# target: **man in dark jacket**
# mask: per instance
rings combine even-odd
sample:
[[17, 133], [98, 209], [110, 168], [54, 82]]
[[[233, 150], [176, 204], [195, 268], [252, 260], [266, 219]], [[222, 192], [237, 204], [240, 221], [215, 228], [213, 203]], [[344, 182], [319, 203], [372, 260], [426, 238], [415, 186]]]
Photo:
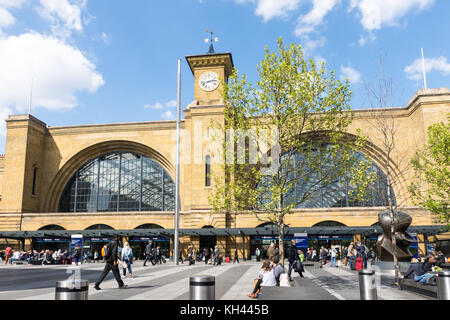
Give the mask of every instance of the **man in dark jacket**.
[[295, 239], [291, 241], [291, 245], [288, 249], [288, 252], [287, 252], [289, 264], [288, 275], [289, 281], [293, 281], [291, 277], [292, 269], [293, 269], [299, 273], [300, 277], [304, 277], [303, 276], [299, 269], [298, 271], [297, 265], [297, 261], [301, 260], [300, 259], [297, 251]]
[[153, 264], [151, 265], [155, 265], [154, 261], [153, 260], [154, 256], [153, 255], [152, 241], [149, 241], [146, 247], [144, 252], [145, 254], [145, 260], [143, 264], [144, 268], [146, 265], [147, 261], [149, 261]]
[[105, 252], [105, 267], [100, 277], [95, 284], [94, 289], [98, 290], [102, 289], [99, 286], [109, 272], [109, 271], [113, 270], [112, 271], [120, 289], [128, 287], [122, 282], [118, 266], [118, 251], [120, 236], [116, 235], [113, 242], [109, 243], [107, 249], [109, 251], [107, 255]]
[[403, 278], [414, 279], [415, 276], [422, 276], [425, 272], [422, 265], [417, 259], [413, 258], [411, 261], [411, 264], [408, 270], [405, 273]]

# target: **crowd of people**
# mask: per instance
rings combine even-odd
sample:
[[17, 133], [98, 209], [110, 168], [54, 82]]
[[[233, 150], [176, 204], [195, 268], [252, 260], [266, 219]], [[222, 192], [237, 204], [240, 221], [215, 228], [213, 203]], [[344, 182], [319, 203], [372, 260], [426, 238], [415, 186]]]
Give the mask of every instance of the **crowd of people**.
[[[213, 248], [203, 248], [203, 250], [196, 251], [194, 247], [190, 245], [187, 250], [187, 258], [189, 265], [193, 265], [196, 262], [203, 262], [208, 265], [221, 265], [223, 262], [223, 257], [221, 254], [220, 250], [217, 245]], [[237, 261], [239, 264], [239, 260], [237, 250], [236, 248], [233, 263]], [[182, 263], [184, 263], [182, 251], [180, 250], [178, 260]]]

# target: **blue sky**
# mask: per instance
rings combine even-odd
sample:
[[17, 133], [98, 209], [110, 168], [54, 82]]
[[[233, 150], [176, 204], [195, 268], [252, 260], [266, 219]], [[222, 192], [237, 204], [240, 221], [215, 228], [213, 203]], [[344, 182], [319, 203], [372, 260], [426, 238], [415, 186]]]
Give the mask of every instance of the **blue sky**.
[[5, 133], [4, 121], [9, 114], [27, 113], [31, 85], [33, 81], [33, 115], [51, 126], [162, 120], [175, 118], [175, 107], [177, 76], [177, 59], [182, 57], [182, 104], [186, 107], [193, 99], [193, 79], [184, 57], [188, 55], [206, 53], [208, 49], [206, 28], [214, 31], [220, 40], [215, 46], [216, 52], [232, 52], [236, 69], [248, 76], [250, 81], [256, 81], [256, 67], [264, 55], [264, 45], [275, 50], [277, 38], [281, 36], [286, 44], [297, 43], [302, 45], [308, 57], [317, 61], [325, 61], [329, 70], [335, 70], [338, 78], [349, 78], [354, 95], [351, 102], [355, 109], [367, 107], [366, 84], [374, 83], [379, 69], [377, 59], [382, 56], [384, 73], [392, 77], [396, 89], [395, 96], [396, 106], [405, 106], [414, 93], [423, 86], [419, 60], [421, 47], [425, 49], [428, 87], [450, 87], [450, 44], [448, 40], [450, 28], [450, 2], [445, 0], [169, 0], [162, 1], [146, 0], [0, 0], [0, 119], [3, 125], [0, 130], [0, 153], [4, 153]]

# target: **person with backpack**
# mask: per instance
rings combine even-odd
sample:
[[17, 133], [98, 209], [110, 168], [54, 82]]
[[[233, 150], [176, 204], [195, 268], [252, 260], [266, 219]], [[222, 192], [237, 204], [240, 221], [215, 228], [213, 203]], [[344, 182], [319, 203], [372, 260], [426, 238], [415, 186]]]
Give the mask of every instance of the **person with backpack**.
[[144, 252], [145, 256], [145, 259], [143, 265], [145, 268], [147, 261], [150, 261], [154, 267], [155, 264], [153, 260], [153, 256], [152, 241], [149, 241], [146, 247]]
[[72, 255], [75, 260], [76, 266], [78, 266], [78, 262], [79, 260], [82, 264], [82, 262], [80, 258], [81, 258], [81, 249], [78, 243], [77, 243], [74, 249], [73, 250]]
[[297, 261], [301, 260], [300, 259], [296, 246], [296, 241], [292, 239], [291, 244], [291, 245], [288, 249], [287, 255], [288, 257], [289, 266], [288, 271], [288, 277], [289, 281], [293, 281], [292, 276], [291, 278], [292, 269], [294, 269], [294, 271], [298, 272], [301, 277], [303, 277], [302, 273], [299, 271]]
[[119, 289], [123, 289], [127, 287], [121, 279], [121, 278], [118, 266], [118, 251], [120, 236], [116, 235], [113, 241], [107, 244], [105, 248], [105, 267], [102, 273], [99, 278], [95, 283], [94, 289], [98, 290], [102, 290], [99, 286], [109, 272], [112, 271], [115, 278], [119, 286]]

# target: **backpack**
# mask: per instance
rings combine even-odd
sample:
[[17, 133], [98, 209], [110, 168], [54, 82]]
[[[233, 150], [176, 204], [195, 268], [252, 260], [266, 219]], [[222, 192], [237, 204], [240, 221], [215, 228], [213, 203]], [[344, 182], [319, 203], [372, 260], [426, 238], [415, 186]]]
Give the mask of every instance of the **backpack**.
[[112, 256], [111, 242], [109, 243], [108, 243], [104, 249], [104, 256], [105, 260], [109, 260]]

